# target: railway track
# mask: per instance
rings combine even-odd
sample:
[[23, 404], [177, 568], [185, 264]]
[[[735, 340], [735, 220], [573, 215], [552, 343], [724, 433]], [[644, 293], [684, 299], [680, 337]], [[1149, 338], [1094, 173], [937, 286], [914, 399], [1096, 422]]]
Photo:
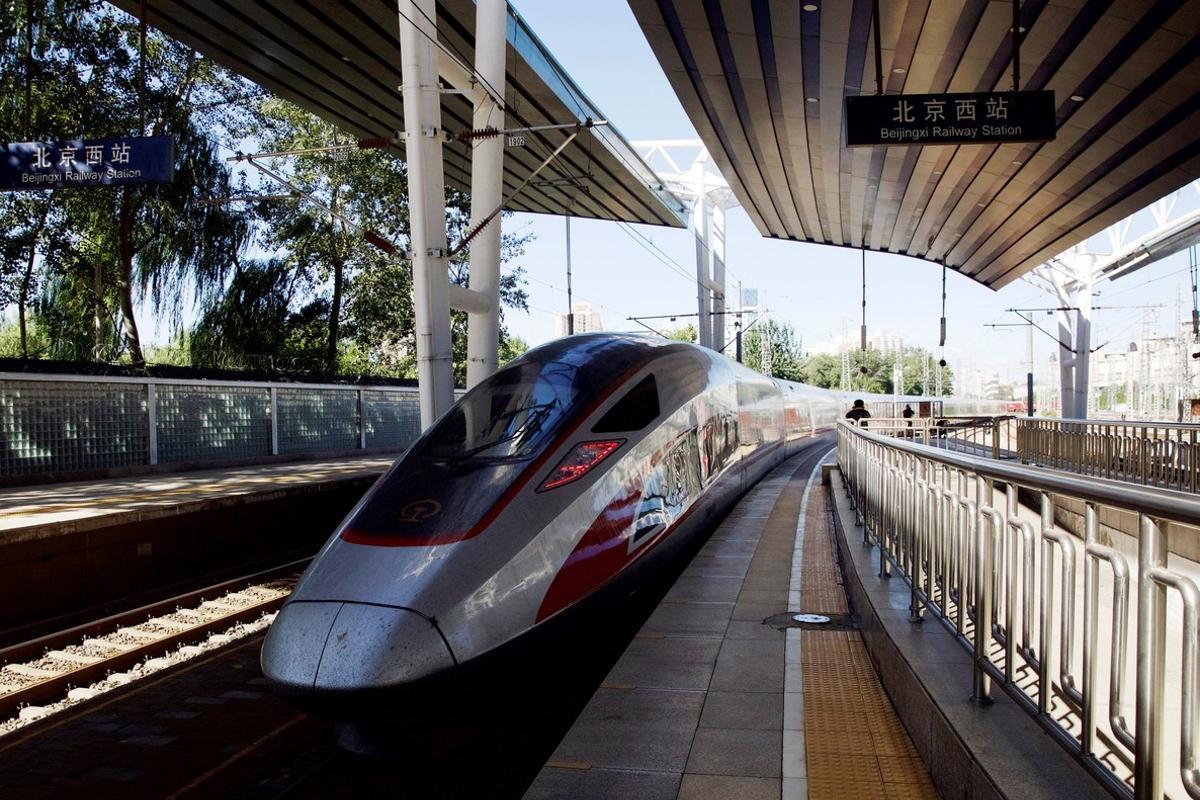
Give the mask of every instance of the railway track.
[[45, 715], [45, 704], [66, 701], [81, 701], [134, 679], [126, 670], [152, 671], [204, 651], [201, 642], [215, 647], [237, 638], [227, 632], [279, 610], [309, 559], [301, 560], [194, 591], [15, 645], [0, 649], [0, 733]]

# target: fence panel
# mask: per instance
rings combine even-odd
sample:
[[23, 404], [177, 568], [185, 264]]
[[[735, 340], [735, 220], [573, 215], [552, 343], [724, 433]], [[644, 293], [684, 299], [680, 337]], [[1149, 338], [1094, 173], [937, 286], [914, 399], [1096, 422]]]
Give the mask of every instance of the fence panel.
[[273, 455], [319, 454], [364, 448], [402, 450], [421, 434], [418, 393], [415, 388], [378, 386], [367, 388], [344, 385], [217, 381], [4, 373], [0, 375], [0, 478], [91, 472], [159, 464], [194, 464], [252, 460]]
[[145, 385], [100, 382], [40, 381], [19, 382], [0, 380], [0, 476], [69, 472], [146, 464], [147, 452], [147, 414]]

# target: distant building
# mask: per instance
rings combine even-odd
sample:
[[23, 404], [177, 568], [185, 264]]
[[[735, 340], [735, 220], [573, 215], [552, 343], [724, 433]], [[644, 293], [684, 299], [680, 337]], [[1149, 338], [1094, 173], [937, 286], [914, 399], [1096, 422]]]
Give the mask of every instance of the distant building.
[[[884, 356], [900, 353], [904, 342], [901, 336], [893, 332], [880, 329], [868, 332], [867, 343], [868, 349], [879, 350]], [[847, 333], [836, 342], [836, 353], [842, 353], [856, 351], [861, 348], [861, 334], [856, 327], [852, 332]]]
[[967, 365], [962, 365], [955, 372], [956, 378], [955, 382], [956, 394], [971, 398], [994, 399], [1000, 398], [1001, 392], [1001, 384], [999, 372], [980, 370]]
[[[573, 305], [574, 323], [574, 334], [600, 331], [604, 330], [600, 313], [594, 311], [589, 303], [577, 303]], [[568, 318], [566, 314], [555, 312], [556, 335], [560, 337], [568, 335]]]
[[[761, 312], [759, 305], [759, 290], [755, 288], [742, 288], [740, 298], [741, 302], [740, 306], [727, 308], [726, 311], [741, 311], [741, 314], [727, 313], [724, 320], [725, 336], [725, 343], [734, 342], [738, 330], [747, 331], [759, 319]], [[726, 351], [729, 356], [734, 356], [734, 348], [732, 344]]]

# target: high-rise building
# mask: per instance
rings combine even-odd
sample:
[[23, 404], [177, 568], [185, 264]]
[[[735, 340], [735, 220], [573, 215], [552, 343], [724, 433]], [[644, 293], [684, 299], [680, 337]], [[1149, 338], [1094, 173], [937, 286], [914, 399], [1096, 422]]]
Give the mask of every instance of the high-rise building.
[[[574, 323], [574, 334], [600, 331], [604, 330], [600, 313], [593, 310], [590, 303], [577, 303], [573, 305]], [[568, 335], [568, 318], [566, 314], [555, 312], [556, 335], [560, 337]]]
[[[868, 332], [867, 343], [868, 349], [876, 349], [886, 356], [899, 353], [904, 342], [899, 334], [881, 329], [876, 329]], [[855, 328], [852, 333], [847, 333], [836, 341], [836, 353], [855, 351], [861, 349], [861, 335], [859, 329]]]

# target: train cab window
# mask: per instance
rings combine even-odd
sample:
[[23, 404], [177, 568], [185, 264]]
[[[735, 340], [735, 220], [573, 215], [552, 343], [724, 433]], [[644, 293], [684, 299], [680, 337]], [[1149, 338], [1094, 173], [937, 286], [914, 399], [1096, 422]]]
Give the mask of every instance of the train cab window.
[[470, 391], [436, 426], [418, 445], [420, 453], [429, 458], [456, 462], [471, 459], [493, 460], [525, 457], [536, 451], [538, 444], [562, 423], [581, 392], [580, 375], [574, 367], [562, 363], [525, 363], [496, 373]]
[[652, 374], [642, 380], [612, 407], [592, 428], [592, 433], [608, 433], [634, 431], [640, 430], [659, 416], [660, 409], [655, 378]]

